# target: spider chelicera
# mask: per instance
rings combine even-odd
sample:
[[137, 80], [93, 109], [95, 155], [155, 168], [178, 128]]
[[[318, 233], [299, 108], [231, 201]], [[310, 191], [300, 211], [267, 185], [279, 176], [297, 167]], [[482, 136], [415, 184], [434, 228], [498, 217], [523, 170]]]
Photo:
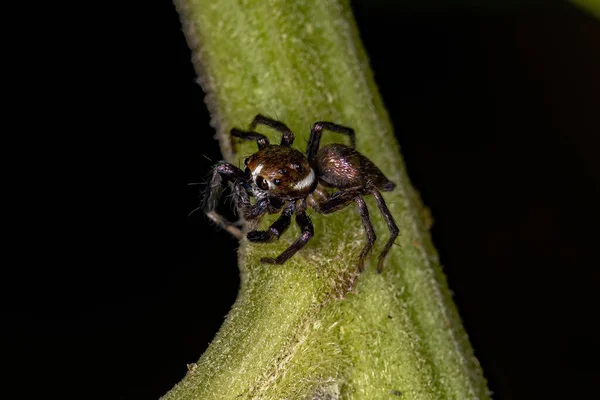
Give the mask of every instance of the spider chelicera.
[[[252, 230], [246, 234], [250, 242], [265, 243], [280, 237], [290, 225], [293, 213], [302, 233], [285, 251], [275, 258], [261, 258], [262, 263], [283, 264], [308, 243], [314, 233], [313, 224], [306, 212], [308, 207], [321, 214], [330, 214], [356, 202], [367, 237], [367, 243], [360, 253], [358, 260], [359, 273], [364, 269], [364, 260], [376, 241], [376, 236], [363, 195], [374, 195], [376, 203], [390, 230], [390, 237], [379, 257], [377, 270], [381, 273], [384, 259], [397, 237], [399, 230], [380, 192], [392, 191], [396, 185], [387, 179], [375, 164], [355, 149], [355, 134], [353, 129], [329, 122], [316, 122], [312, 127], [305, 154], [293, 148], [294, 134], [284, 123], [258, 114], [247, 131], [232, 128], [231, 136], [258, 142], [258, 151], [245, 159], [245, 171], [222, 160], [215, 165], [204, 199], [204, 209], [209, 218], [239, 239], [243, 236], [236, 223], [230, 222], [215, 211], [223, 186], [223, 179], [233, 184], [233, 201], [241, 211], [246, 221], [256, 225], [265, 214], [281, 213], [280, 217], [266, 230]], [[349, 136], [351, 145], [332, 144], [319, 148], [321, 135], [324, 130], [340, 133]], [[279, 145], [270, 144], [267, 137], [254, 131], [257, 125], [264, 125], [280, 132], [283, 136]], [[252, 204], [250, 197], [256, 198]], [[329, 195], [332, 189], [337, 191]]]

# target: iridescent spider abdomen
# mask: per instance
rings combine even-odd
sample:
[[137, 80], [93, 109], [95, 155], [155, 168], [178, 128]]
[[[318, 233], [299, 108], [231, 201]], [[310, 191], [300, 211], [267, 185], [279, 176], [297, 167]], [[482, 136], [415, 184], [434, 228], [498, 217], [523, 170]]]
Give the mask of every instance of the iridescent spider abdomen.
[[317, 154], [316, 173], [319, 178], [319, 182], [325, 186], [340, 189], [349, 189], [359, 187], [364, 187], [367, 180], [378, 189], [382, 191], [392, 191], [396, 185], [388, 179], [376, 165], [363, 155], [351, 147], [341, 144], [330, 144], [320, 149]]

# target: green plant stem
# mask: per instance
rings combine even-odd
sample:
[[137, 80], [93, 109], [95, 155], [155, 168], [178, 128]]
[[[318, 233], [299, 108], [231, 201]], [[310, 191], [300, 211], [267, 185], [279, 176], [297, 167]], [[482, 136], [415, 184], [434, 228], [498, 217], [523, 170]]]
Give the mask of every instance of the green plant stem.
[[599, 19], [600, 19], [600, 0], [571, 0], [572, 3]]
[[[276, 1], [176, 0], [206, 99], [225, 159], [237, 165], [247, 155], [256, 151], [256, 143], [237, 143], [235, 154], [228, 133], [233, 126], [246, 127], [256, 114], [263, 113], [285, 121], [296, 134], [296, 146], [303, 150], [313, 121], [328, 120], [355, 128], [358, 149], [375, 162], [398, 187], [384, 196], [402, 232], [387, 258], [382, 275], [375, 272], [376, 256], [389, 234], [372, 198], [366, 198], [379, 239], [363, 274], [355, 275], [358, 254], [366, 238], [356, 209], [352, 206], [330, 216], [312, 214], [316, 234], [309, 244], [282, 267], [259, 263], [261, 256], [275, 257], [300, 234], [294, 226], [276, 243], [261, 245], [241, 241], [239, 253], [241, 284], [238, 298], [213, 342], [183, 380], [164, 396], [164, 400], [199, 399], [392, 399], [401, 394], [401, 399], [489, 399], [486, 384], [456, 310], [429, 235], [427, 213], [409, 182], [392, 129], [379, 95], [348, 4], [336, 1]], [[347, 140], [332, 133], [325, 133], [324, 142]], [[277, 143], [278, 133], [261, 130]]]

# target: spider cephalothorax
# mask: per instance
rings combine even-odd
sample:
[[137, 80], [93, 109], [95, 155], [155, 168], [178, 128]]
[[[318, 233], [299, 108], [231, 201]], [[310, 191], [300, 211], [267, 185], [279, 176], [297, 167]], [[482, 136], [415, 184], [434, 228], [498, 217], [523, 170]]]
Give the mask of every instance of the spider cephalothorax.
[[[281, 213], [280, 217], [265, 231], [251, 230], [246, 237], [253, 242], [269, 242], [279, 237], [289, 227], [293, 213], [302, 233], [292, 245], [275, 259], [265, 258], [260, 260], [265, 263], [282, 264], [307, 244], [314, 233], [313, 225], [306, 211], [308, 206], [322, 214], [327, 214], [340, 210], [355, 201], [367, 236], [367, 243], [359, 255], [358, 264], [359, 271], [363, 271], [365, 258], [374, 244], [376, 237], [366, 204], [362, 196], [372, 194], [390, 230], [390, 237], [379, 257], [378, 272], [382, 270], [384, 259], [398, 234], [398, 228], [380, 192], [394, 190], [395, 184], [389, 181], [376, 165], [355, 149], [355, 138], [353, 129], [328, 122], [317, 122], [313, 125], [305, 154], [293, 148], [294, 135], [284, 123], [258, 114], [247, 131], [232, 128], [231, 135], [243, 139], [257, 141], [259, 150], [244, 161], [247, 168], [243, 171], [231, 164], [221, 161], [215, 166], [205, 197], [205, 211], [210, 218], [238, 238], [242, 239], [242, 233], [238, 227], [221, 216], [215, 211], [224, 178], [233, 184], [234, 201], [246, 220], [256, 225], [266, 213]], [[333, 144], [318, 148], [323, 129], [349, 135], [351, 146]], [[254, 131], [257, 124], [265, 125], [283, 133], [280, 145], [271, 145], [266, 136]], [[256, 199], [251, 203], [251, 196]]]
[[313, 191], [317, 183], [315, 173], [305, 156], [299, 151], [290, 147], [274, 145], [269, 145], [251, 156], [245, 161], [247, 169], [250, 174], [253, 183], [259, 190], [268, 192], [268, 196], [279, 198], [283, 200], [291, 200], [305, 197]]

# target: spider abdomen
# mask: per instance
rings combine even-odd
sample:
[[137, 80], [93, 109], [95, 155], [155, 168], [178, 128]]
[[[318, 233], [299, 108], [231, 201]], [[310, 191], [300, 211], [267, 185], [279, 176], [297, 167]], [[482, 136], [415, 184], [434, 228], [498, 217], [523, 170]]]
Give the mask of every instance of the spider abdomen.
[[319, 149], [317, 156], [317, 162], [315, 167], [320, 183], [325, 186], [340, 189], [346, 189], [360, 187], [364, 187], [366, 183], [370, 183], [382, 191], [391, 191], [395, 186], [374, 163], [356, 150], [348, 146], [341, 144], [330, 144]]

